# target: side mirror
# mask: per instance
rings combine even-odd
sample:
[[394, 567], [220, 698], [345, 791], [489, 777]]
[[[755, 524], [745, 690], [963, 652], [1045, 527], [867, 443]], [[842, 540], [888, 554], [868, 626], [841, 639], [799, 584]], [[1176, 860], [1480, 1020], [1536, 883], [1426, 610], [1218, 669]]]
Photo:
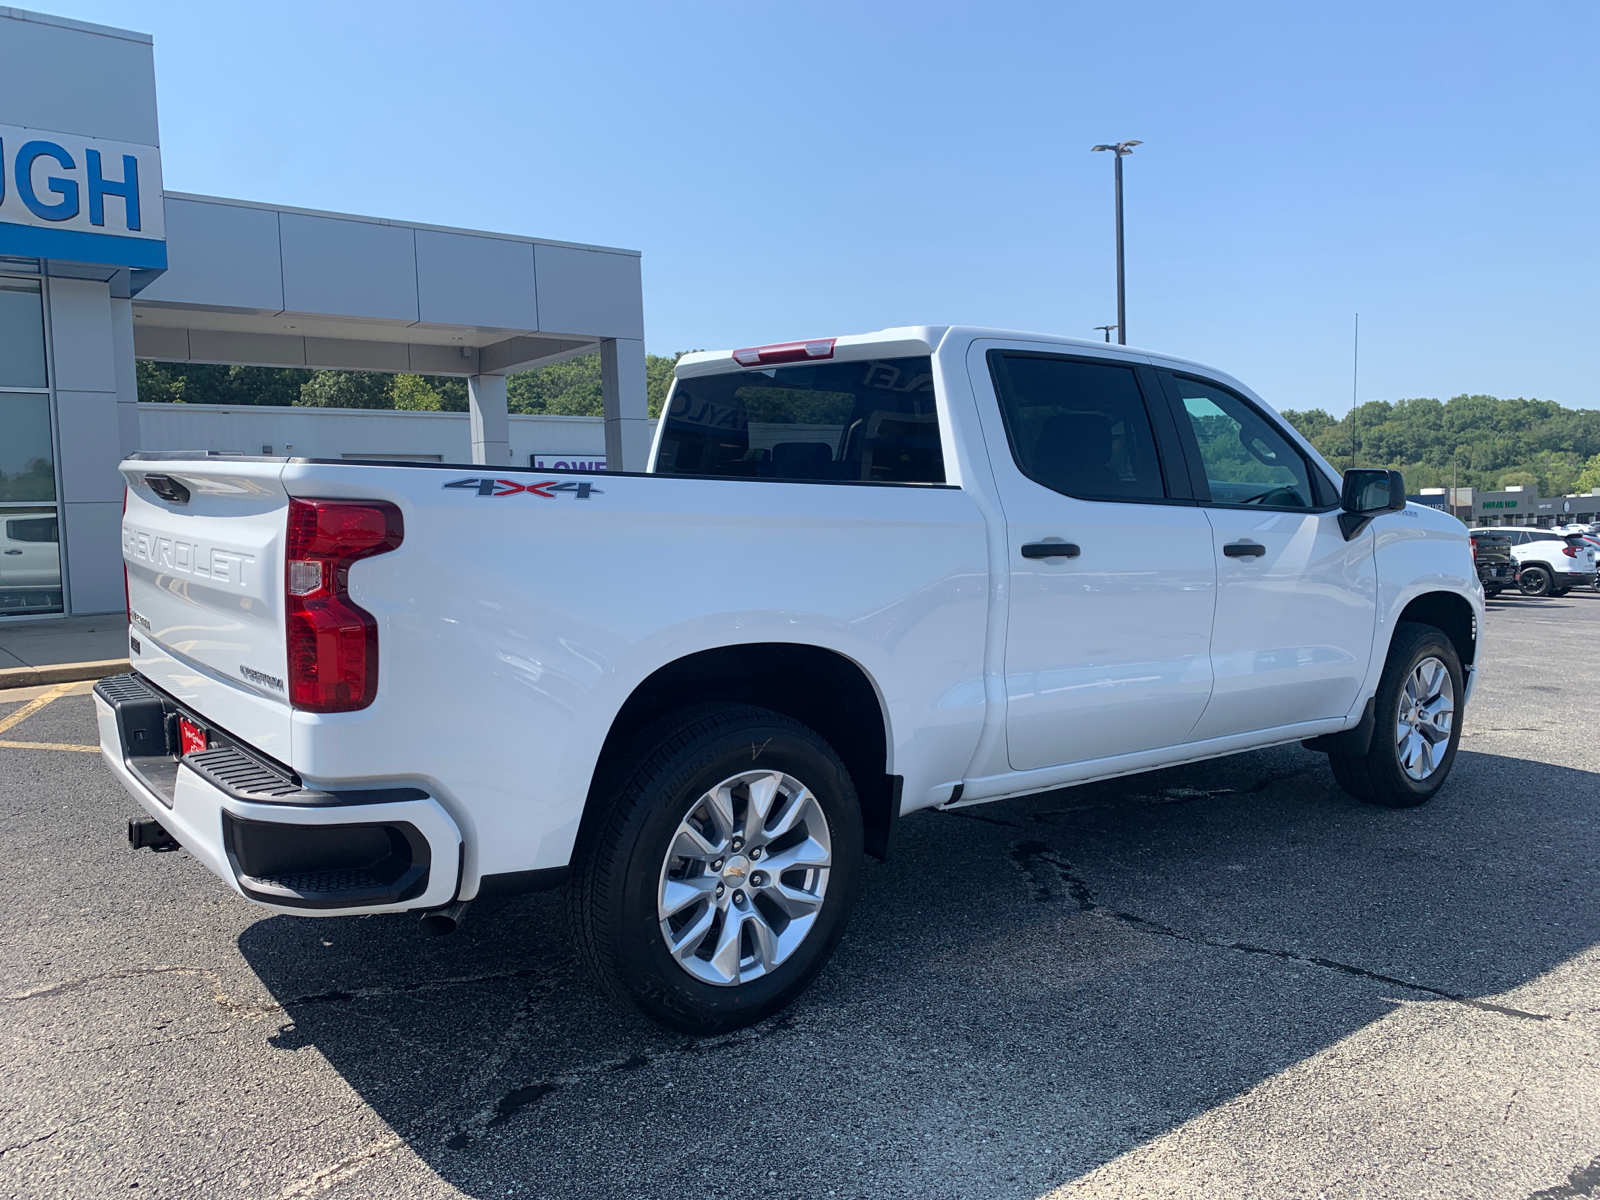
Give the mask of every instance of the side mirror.
[[1356, 469], [1345, 472], [1343, 479], [1339, 524], [1346, 540], [1351, 540], [1361, 532], [1372, 519], [1385, 513], [1403, 511], [1407, 505], [1403, 477], [1400, 471], [1373, 469]]

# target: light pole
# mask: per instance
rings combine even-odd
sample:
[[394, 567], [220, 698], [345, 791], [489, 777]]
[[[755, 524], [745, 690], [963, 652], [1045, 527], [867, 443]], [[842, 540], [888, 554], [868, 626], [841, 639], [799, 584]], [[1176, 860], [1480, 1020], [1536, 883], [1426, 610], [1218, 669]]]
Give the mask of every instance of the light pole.
[[1105, 337], [1105, 341], [1108, 345], [1110, 341], [1110, 331], [1120, 328], [1116, 325], [1102, 325], [1093, 328], [1097, 331], [1104, 331]]
[[1123, 209], [1122, 158], [1132, 152], [1132, 148], [1142, 143], [1136, 139], [1112, 144], [1103, 144], [1092, 147], [1091, 152], [1110, 151], [1114, 154], [1117, 297], [1117, 321], [1118, 344], [1126, 344]]

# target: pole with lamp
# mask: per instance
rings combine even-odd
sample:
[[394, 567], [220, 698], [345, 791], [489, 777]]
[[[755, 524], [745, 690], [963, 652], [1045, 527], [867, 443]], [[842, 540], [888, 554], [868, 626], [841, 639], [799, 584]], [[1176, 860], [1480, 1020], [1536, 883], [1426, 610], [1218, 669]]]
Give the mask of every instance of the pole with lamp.
[[1106, 325], [1094, 327], [1095, 331], [1104, 331], [1105, 336], [1104, 339], [1108, 345], [1110, 342], [1110, 332], [1118, 328], [1116, 325]]
[[[1102, 144], [1091, 147], [1091, 152], [1111, 151], [1114, 155], [1117, 300], [1117, 322], [1118, 344], [1126, 344], [1124, 249], [1123, 218], [1123, 183], [1122, 158], [1131, 153], [1133, 148], [1142, 143], [1135, 139], [1112, 144]], [[1109, 342], [1109, 330], [1106, 338]]]

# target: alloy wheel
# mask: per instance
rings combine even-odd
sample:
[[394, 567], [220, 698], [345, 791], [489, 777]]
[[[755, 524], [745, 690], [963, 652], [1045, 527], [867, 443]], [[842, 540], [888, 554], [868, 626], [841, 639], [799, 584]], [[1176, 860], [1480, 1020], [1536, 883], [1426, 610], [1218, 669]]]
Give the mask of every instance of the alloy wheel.
[[1438, 769], [1449, 747], [1455, 710], [1453, 681], [1449, 670], [1440, 658], [1428, 655], [1417, 664], [1408, 677], [1401, 694], [1396, 729], [1396, 743], [1400, 765], [1408, 777], [1417, 782], [1425, 781]]
[[698, 980], [716, 986], [735, 986], [765, 976], [791, 956], [811, 932], [823, 905], [832, 863], [832, 845], [827, 820], [818, 800], [802, 782], [783, 772], [758, 770], [733, 775], [706, 791], [689, 809], [670, 841], [660, 874], [657, 905], [660, 930], [673, 961]]

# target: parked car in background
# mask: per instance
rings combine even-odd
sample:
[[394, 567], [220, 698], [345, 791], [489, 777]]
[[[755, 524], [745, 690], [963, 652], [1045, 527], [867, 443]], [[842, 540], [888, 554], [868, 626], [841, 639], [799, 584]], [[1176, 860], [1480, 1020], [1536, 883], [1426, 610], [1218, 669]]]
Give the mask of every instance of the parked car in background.
[[1480, 530], [1472, 533], [1469, 538], [1478, 575], [1487, 598], [1494, 598], [1517, 582], [1518, 566], [1512, 552], [1513, 540], [1508, 532], [1500, 530]]
[[1470, 535], [1493, 534], [1509, 535], [1512, 540], [1512, 553], [1518, 565], [1518, 585], [1524, 594], [1532, 596], [1564, 596], [1575, 587], [1596, 585], [1596, 550], [1582, 536], [1541, 529], [1503, 527], [1471, 529]]
[[[1572, 525], [1556, 531], [1569, 536], [1575, 535], [1581, 537], [1586, 544], [1597, 553], [1597, 562], [1600, 562], [1600, 531], [1600, 526], [1592, 525]], [[1600, 575], [1597, 575], [1597, 580], [1594, 586], [1600, 591]]]

